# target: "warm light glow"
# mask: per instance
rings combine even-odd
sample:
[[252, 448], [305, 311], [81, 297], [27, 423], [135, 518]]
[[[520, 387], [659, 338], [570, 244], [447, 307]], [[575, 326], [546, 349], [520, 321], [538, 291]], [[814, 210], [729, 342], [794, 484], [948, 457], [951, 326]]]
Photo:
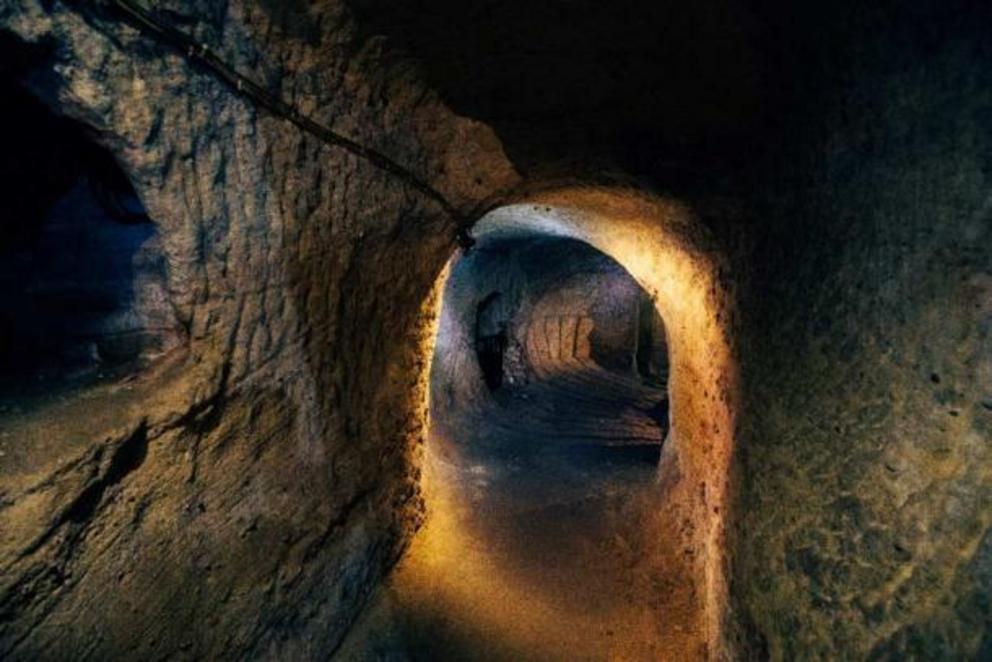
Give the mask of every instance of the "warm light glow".
[[[702, 244], [700, 228], [688, 209], [679, 204], [629, 191], [598, 188], [570, 188], [543, 192], [488, 213], [473, 230], [477, 237], [536, 233], [575, 238], [586, 242], [619, 262], [653, 297], [667, 329], [671, 364], [670, 389], [672, 427], [659, 470], [661, 489], [642, 526], [657, 557], [643, 560], [661, 574], [656, 592], [632, 613], [608, 616], [624, 632], [618, 632], [611, 650], [602, 652], [612, 659], [673, 659], [717, 654], [723, 647], [721, 627], [726, 601], [724, 545], [729, 463], [731, 458], [736, 371], [723, 324], [730, 303], [717, 278], [721, 257]], [[453, 481], [445, 480], [444, 459], [429, 451], [424, 464], [422, 487], [429, 518], [397, 571], [393, 587], [409, 601], [442, 599], [477, 623], [497, 628], [510, 647], [539, 658], [544, 642], [586, 639], [577, 623], [588, 622], [588, 628], [601, 627], [603, 615], [592, 605], [575, 605], [574, 613], [562, 614], [560, 604], [552, 607], [507, 568], [488, 557], [465, 524], [464, 510], [471, 501]], [[433, 306], [440, 306], [438, 294], [447, 270], [435, 291]]]
[[[448, 624], [461, 628], [460, 638], [478, 643], [484, 638], [486, 648], [500, 659], [563, 659], [563, 652], [571, 651], [576, 659], [644, 660], [665, 659], [656, 630], [656, 617], [651, 604], [629, 605], [627, 610], [619, 613], [609, 595], [600, 603], [565, 604], [536, 589], [516, 567], [493, 556], [484, 536], [471, 528], [477, 514], [472, 513], [473, 500], [451, 475], [451, 465], [428, 449], [423, 475], [424, 495], [429, 508], [428, 519], [395, 571], [388, 589], [395, 592], [395, 603], [409, 614], [448, 614]], [[588, 581], [586, 577], [576, 577], [576, 581]]]

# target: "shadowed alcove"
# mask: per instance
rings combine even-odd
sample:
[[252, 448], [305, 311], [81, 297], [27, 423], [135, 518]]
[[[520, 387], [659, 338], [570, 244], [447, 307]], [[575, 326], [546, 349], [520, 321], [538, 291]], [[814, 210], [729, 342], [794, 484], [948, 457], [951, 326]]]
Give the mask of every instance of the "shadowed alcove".
[[128, 180], [107, 150], [97, 145], [82, 126], [54, 114], [12, 82], [2, 81], [5, 102], [0, 110], [0, 130], [5, 148], [0, 156], [0, 169], [7, 212], [0, 217], [0, 364], [4, 377], [0, 385], [8, 407], [29, 404], [35, 397], [120, 377], [143, 370], [152, 360], [182, 343], [182, 329], [169, 302], [167, 265], [158, 233]]

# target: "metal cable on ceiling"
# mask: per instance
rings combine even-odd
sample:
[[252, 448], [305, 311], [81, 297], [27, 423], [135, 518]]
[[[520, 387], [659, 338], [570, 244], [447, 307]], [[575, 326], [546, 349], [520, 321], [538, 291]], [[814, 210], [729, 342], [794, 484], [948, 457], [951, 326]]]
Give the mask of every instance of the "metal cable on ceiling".
[[459, 225], [458, 238], [463, 245], [469, 245], [473, 242], [468, 235], [466, 221], [454, 206], [438, 191], [410, 170], [379, 151], [357, 142], [310, 118], [250, 78], [240, 73], [224, 61], [205, 44], [199, 43], [191, 36], [167, 23], [135, 0], [106, 0], [109, 5], [119, 11], [136, 27], [157, 42], [177, 51], [187, 59], [197, 63], [223, 82], [239, 96], [331, 146], [343, 149], [402, 181], [407, 185], [433, 201]]

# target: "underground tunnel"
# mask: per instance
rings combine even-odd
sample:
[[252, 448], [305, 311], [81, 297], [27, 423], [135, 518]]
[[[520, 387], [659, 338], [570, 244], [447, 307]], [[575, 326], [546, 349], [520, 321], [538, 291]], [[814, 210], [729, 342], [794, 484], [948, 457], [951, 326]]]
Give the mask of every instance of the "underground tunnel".
[[[604, 605], [588, 624], [563, 615], [559, 623], [542, 622], [542, 609], [567, 610], [570, 601], [592, 603], [611, 593], [630, 591], [638, 576], [613, 572], [618, 557], [634, 558], [640, 517], [634, 504], [648, 499], [667, 426], [666, 353], [663, 326], [650, 298], [619, 264], [578, 240], [538, 236], [483, 240], [452, 264], [443, 292], [430, 379], [431, 421], [426, 450], [428, 522], [394, 578], [395, 602], [372, 609], [394, 608], [405, 616], [396, 648], [454, 659], [469, 654], [487, 656], [487, 645], [506, 655], [507, 639], [491, 643], [479, 633], [496, 617], [503, 629], [515, 621], [541, 622], [543, 645], [575, 646], [571, 628], [592, 626], [603, 639], [605, 631], [629, 629], [619, 605]], [[465, 586], [474, 586], [474, 592], [502, 596], [510, 613], [477, 613], [446, 629], [445, 614], [469, 609]], [[423, 576], [449, 577], [439, 595], [423, 589]], [[575, 654], [587, 654], [595, 648], [584, 636]], [[379, 648], [388, 636], [375, 632]]]
[[[714, 447], [693, 452], [693, 428], [700, 424], [729, 430], [733, 393], [723, 386], [735, 379], [735, 368], [718, 317], [729, 298], [714, 279], [722, 257], [700, 243], [698, 221], [678, 203], [622, 189], [568, 187], [543, 190], [529, 199], [489, 211], [473, 228], [474, 246], [453, 256], [439, 281], [439, 311], [429, 379], [429, 415], [422, 483], [428, 518], [386, 586], [338, 653], [347, 660], [407, 654], [417, 659], [516, 658], [668, 659], [686, 650], [705, 650], [722, 582], [702, 551], [722, 535], [719, 514], [730, 438], [713, 435]], [[685, 493], [682, 474], [712, 481], [704, 493]]]
[[24, 0], [0, 3], [0, 660], [500, 660], [992, 660], [992, 160], [992, 58], [984, 3], [726, 0], [644, 2], [383, 0]]

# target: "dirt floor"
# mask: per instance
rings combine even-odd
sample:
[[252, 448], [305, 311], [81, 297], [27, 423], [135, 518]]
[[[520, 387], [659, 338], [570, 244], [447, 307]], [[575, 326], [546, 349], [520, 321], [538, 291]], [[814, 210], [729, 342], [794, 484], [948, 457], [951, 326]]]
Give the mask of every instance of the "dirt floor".
[[[652, 506], [658, 503], [657, 463], [661, 447], [645, 442], [663, 433], [656, 414], [664, 410], [665, 391], [647, 389], [634, 378], [626, 380], [598, 371], [568, 378], [567, 382], [538, 383], [498, 402], [489, 410], [461, 416], [458, 439], [443, 438], [435, 428], [426, 454], [424, 485], [429, 517], [408, 551], [336, 656], [348, 660], [670, 660], [660, 628], [658, 597], [667, 591], [657, 552], [659, 542], [652, 534]], [[584, 437], [576, 432], [598, 427], [612, 431], [618, 439]]]

